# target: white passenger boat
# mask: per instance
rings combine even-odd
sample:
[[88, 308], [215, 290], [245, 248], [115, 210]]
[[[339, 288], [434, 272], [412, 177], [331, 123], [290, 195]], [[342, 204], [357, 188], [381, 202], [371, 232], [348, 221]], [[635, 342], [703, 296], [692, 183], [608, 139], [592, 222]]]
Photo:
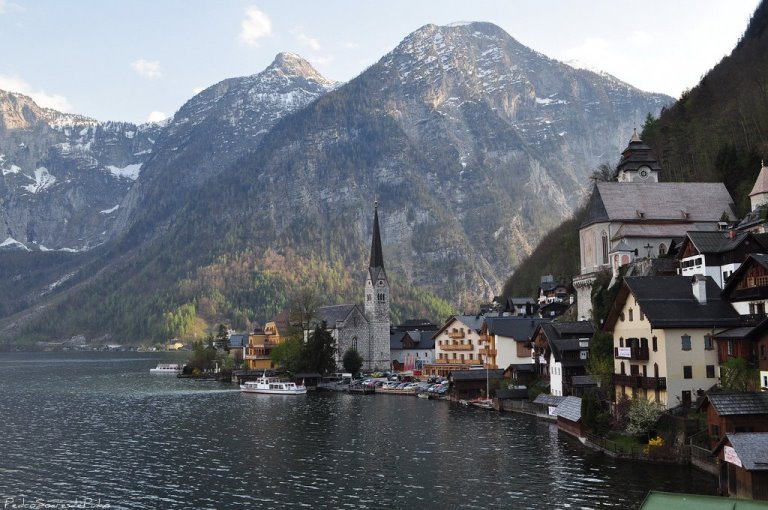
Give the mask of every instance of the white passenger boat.
[[307, 389], [303, 384], [298, 386], [295, 382], [283, 381], [276, 377], [269, 377], [263, 375], [254, 381], [247, 381], [239, 386], [242, 391], [248, 393], [275, 394], [278, 395], [296, 395], [307, 394]]
[[160, 363], [154, 368], [150, 368], [150, 373], [155, 374], [171, 374], [176, 375], [181, 373], [183, 369], [183, 365], [179, 364]]

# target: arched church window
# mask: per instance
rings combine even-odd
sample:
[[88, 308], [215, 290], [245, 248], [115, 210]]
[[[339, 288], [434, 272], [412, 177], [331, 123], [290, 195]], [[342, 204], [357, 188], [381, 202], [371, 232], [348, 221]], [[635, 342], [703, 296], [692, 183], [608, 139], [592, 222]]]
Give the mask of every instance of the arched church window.
[[659, 257], [662, 257], [666, 255], [666, 247], [664, 243], [661, 243], [659, 246]]
[[607, 234], [604, 230], [601, 235], [602, 239], [602, 263], [606, 265], [609, 261], [608, 257], [609, 247], [608, 238]]

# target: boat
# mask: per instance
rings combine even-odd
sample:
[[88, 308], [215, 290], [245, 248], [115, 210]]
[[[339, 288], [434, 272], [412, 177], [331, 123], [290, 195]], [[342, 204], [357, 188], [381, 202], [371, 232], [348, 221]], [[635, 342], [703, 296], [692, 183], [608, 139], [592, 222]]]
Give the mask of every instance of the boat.
[[180, 364], [164, 363], [159, 363], [156, 367], [149, 370], [151, 374], [170, 374], [177, 375], [181, 373], [184, 367], [184, 366]]
[[247, 381], [239, 386], [241, 391], [247, 393], [276, 394], [274, 395], [299, 395], [306, 394], [307, 390], [305, 384], [297, 385], [296, 383], [288, 381], [282, 381], [276, 377], [269, 377], [265, 374], [253, 381]]
[[491, 410], [495, 409], [492, 399], [484, 399], [476, 399], [468, 402], [470, 405], [481, 408], [486, 409], [491, 409]]

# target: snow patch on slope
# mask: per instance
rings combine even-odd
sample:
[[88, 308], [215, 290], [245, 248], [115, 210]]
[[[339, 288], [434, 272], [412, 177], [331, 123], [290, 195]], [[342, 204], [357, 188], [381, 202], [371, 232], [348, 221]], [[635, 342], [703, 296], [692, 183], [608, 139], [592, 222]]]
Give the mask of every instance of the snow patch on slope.
[[30, 176], [26, 176], [30, 179], [34, 181], [34, 183], [23, 187], [27, 191], [34, 194], [41, 192], [51, 187], [56, 182], [56, 178], [44, 167], [40, 167], [34, 171], [34, 178]]
[[122, 167], [117, 167], [109, 164], [106, 168], [109, 172], [109, 173], [118, 178], [125, 178], [130, 179], [135, 181], [139, 176], [142, 163], [133, 164]]

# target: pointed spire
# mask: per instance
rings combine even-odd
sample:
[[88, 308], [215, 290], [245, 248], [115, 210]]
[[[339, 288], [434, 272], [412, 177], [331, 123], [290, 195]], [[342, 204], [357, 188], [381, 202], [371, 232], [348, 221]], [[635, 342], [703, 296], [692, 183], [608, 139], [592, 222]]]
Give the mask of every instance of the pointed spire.
[[637, 130], [635, 127], [633, 130], [633, 134], [631, 138], [630, 143], [633, 142], [641, 142], [641, 140], [637, 132]]
[[369, 268], [382, 268], [384, 267], [379, 224], [378, 215], [378, 201], [374, 201], [374, 218], [372, 240], [370, 260]]

